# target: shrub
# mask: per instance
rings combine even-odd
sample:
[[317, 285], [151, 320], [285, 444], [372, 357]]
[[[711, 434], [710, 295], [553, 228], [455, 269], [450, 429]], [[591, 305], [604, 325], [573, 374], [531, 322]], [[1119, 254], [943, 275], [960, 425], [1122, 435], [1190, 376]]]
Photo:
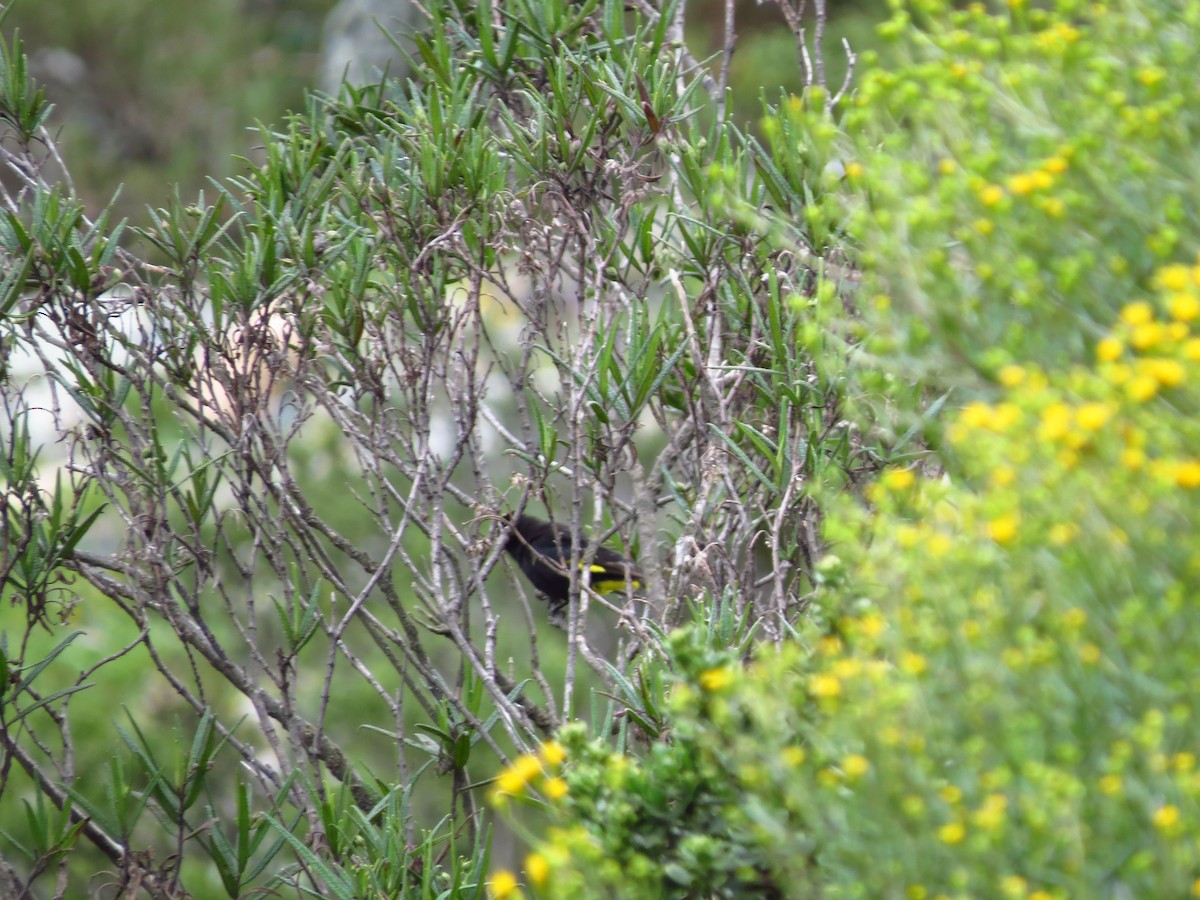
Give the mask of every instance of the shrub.
[[[1197, 769], [1200, 638], [1193, 626], [1200, 488], [1199, 379], [1200, 235], [1195, 218], [1196, 11], [1180, 3], [1011, 5], [1000, 11], [923, 1], [901, 9], [883, 29], [910, 61], [896, 71], [869, 71], [836, 136], [822, 110], [808, 115], [806, 153], [842, 154], [854, 197], [850, 231], [865, 269], [860, 318], [842, 322], [841, 334], [858, 344], [861, 408], [938, 451], [898, 454], [861, 500], [844, 497], [832, 505], [812, 617], [798, 639], [777, 652], [760, 648], [744, 673], [692, 655], [677, 636], [668, 749], [640, 760], [572, 737], [565, 776], [570, 800], [557, 806], [526, 880], [536, 896], [759, 896], [770, 887], [794, 897], [1177, 897], [1199, 892], [1200, 780]], [[616, 769], [621, 780], [593, 789], [601, 774]]]

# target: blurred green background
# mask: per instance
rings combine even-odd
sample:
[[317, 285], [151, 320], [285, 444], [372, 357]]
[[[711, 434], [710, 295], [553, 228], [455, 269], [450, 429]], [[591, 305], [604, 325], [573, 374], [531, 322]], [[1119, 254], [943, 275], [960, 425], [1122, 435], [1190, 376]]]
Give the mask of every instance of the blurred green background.
[[[57, 107], [50, 126], [60, 141], [76, 187], [93, 212], [105, 205], [120, 187], [117, 214], [140, 222], [145, 206], [163, 206], [175, 184], [186, 199], [205, 187], [210, 177], [220, 180], [245, 168], [239, 157], [253, 159], [261, 140], [254, 123], [278, 124], [289, 110], [302, 108], [306, 91], [317, 85], [322, 28], [335, 0], [211, 0], [195, 4], [164, 3], [153, 0], [18, 0], [2, 27], [21, 30], [33, 71]], [[775, 5], [743, 0], [736, 7], [737, 50], [730, 69], [736, 117], [754, 123], [761, 113], [759, 95], [774, 99], [781, 88], [794, 91], [802, 87], [796, 46]], [[846, 65], [840, 42], [844, 35], [859, 54], [875, 42], [873, 27], [883, 17], [883, 0], [837, 3], [826, 39], [830, 85], [840, 84]], [[688, 9], [688, 39], [695, 55], [719, 67], [723, 36], [723, 0], [693, 0]]]

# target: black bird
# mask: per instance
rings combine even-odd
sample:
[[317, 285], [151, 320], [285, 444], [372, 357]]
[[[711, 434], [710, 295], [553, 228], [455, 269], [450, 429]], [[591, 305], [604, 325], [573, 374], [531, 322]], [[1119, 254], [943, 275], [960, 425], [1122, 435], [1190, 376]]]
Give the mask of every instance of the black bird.
[[[506, 539], [505, 548], [535, 588], [548, 599], [551, 613], [556, 613], [568, 604], [570, 583], [569, 572], [573, 543], [570, 529], [560, 524], [546, 522], [527, 516], [513, 517], [507, 514], [501, 517], [511, 527]], [[615, 551], [600, 545], [590, 555], [591, 544], [583, 538], [579, 554], [580, 566], [589, 565], [589, 585], [599, 593], [621, 591], [642, 586], [643, 577], [634, 564]]]

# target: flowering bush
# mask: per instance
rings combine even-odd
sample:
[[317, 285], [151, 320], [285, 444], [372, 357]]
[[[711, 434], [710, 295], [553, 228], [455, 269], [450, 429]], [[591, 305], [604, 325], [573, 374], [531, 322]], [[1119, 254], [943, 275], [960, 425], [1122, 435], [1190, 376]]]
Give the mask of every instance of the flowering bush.
[[[1048, 11], [1014, 0], [1001, 12], [926, 0], [899, 10], [883, 30], [909, 55], [900, 70], [869, 72], [838, 137], [822, 111], [815, 113], [805, 154], [847, 154], [852, 236], [860, 246], [868, 297], [847, 333], [861, 339], [865, 407], [920, 411], [914, 427], [938, 454], [919, 463], [899, 455], [860, 499], [842, 498], [824, 525], [830, 552], [821, 563], [814, 612], [798, 639], [740, 669], [697, 654], [683, 635], [674, 643], [671, 739], [638, 761], [576, 735], [566, 735], [568, 802], [541, 838], [525, 883], [540, 896], [808, 896], [878, 898], [1200, 896], [1200, 632], [1194, 626], [1200, 554], [1194, 535], [1200, 520], [1200, 232], [1196, 148], [1200, 11], [1187, 3], [1058, 3]], [[926, 410], [931, 390], [950, 391], [941, 416]]]

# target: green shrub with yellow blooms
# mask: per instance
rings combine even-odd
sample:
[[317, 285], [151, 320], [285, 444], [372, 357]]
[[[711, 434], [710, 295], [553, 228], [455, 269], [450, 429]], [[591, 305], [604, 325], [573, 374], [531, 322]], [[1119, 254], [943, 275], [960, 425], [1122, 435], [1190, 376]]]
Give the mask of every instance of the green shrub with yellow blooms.
[[745, 897], [1065, 900], [1069, 898], [1200, 896], [1200, 629], [1196, 628], [1200, 561], [1200, 217], [1200, 6], [1181, 2], [1055, 2], [1048, 8], [1017, 0], [1000, 7], [921, 0], [897, 8], [882, 32], [897, 45], [898, 69], [869, 71], [837, 127], [817, 103], [782, 111], [792, 131], [807, 117], [804, 166], [817, 171], [835, 154], [846, 160], [843, 205], [829, 215], [847, 222], [864, 270], [864, 287], [841, 334], [855, 346], [860, 408], [922, 440], [925, 449], [901, 455], [860, 495], [830, 499], [812, 613], [783, 648], [759, 648], [746, 668], [690, 631], [673, 636], [667, 667], [673, 674], [666, 736], [639, 755], [571, 730], [564, 734], [566, 794], [537, 840], [524, 884], [537, 897]]

